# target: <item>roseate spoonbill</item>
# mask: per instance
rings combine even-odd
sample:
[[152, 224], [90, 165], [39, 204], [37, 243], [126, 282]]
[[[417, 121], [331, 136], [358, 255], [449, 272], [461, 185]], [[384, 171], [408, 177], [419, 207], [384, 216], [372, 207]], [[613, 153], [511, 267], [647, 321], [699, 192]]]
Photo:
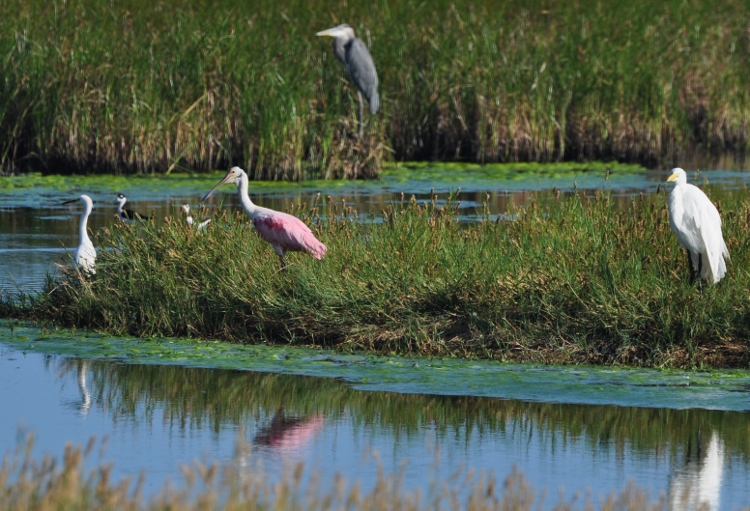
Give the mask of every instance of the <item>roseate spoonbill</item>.
[[683, 169], [675, 168], [667, 181], [676, 183], [669, 197], [668, 204], [670, 225], [681, 245], [687, 252], [691, 283], [695, 280], [696, 268], [699, 279], [705, 279], [713, 283], [719, 282], [726, 272], [725, 259], [729, 260], [730, 256], [722, 235], [720, 215], [710, 199], [696, 186], [687, 183], [687, 176]]
[[295, 216], [270, 209], [257, 206], [250, 200], [248, 193], [248, 177], [244, 170], [235, 165], [214, 188], [203, 196], [199, 201], [202, 202], [209, 198], [218, 188], [231, 181], [236, 185], [240, 201], [245, 212], [251, 220], [260, 237], [271, 244], [276, 252], [282, 264], [282, 269], [286, 270], [285, 255], [287, 251], [295, 251], [309, 253], [314, 259], [322, 259], [327, 251], [326, 246], [315, 238], [308, 226]]
[[211, 220], [210, 218], [206, 218], [202, 219], [200, 223], [196, 224], [190, 212], [190, 204], [183, 204], [181, 207], [182, 211], [186, 214], [186, 220], [187, 224], [192, 227], [194, 224], [199, 232], [204, 232]]
[[131, 223], [137, 220], [148, 220], [150, 217], [141, 214], [132, 210], [123, 208], [127, 202], [127, 198], [123, 193], [119, 193], [115, 202], [119, 203], [118, 204], [118, 216], [123, 222], [127, 223]]
[[80, 201], [84, 203], [84, 210], [81, 214], [79, 222], [79, 244], [74, 254], [74, 266], [80, 269], [87, 274], [95, 274], [95, 267], [96, 251], [87, 233], [87, 224], [88, 218], [93, 209], [93, 200], [87, 195], [81, 195], [80, 197], [61, 203], [65, 205]]
[[362, 94], [366, 98], [369, 104], [371, 114], [375, 115], [379, 111], [378, 78], [374, 63], [366, 45], [360, 39], [356, 37], [353, 29], [347, 24], [342, 24], [333, 28], [319, 32], [316, 36], [329, 36], [334, 38], [333, 48], [335, 56], [346, 68], [352, 80], [358, 89], [359, 113], [359, 136], [362, 137], [363, 127], [363, 107]]

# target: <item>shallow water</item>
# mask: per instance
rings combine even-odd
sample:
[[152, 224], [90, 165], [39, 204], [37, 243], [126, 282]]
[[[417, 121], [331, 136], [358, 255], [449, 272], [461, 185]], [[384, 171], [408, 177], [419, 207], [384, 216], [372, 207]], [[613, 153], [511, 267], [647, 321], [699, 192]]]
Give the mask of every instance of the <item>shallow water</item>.
[[[127, 178], [118, 176], [65, 176], [0, 177], [0, 290], [38, 291], [42, 288], [46, 273], [55, 271], [55, 264], [70, 265], [71, 255], [77, 245], [77, 222], [81, 208], [79, 204], [60, 205], [64, 201], [86, 192], [95, 201], [95, 209], [89, 220], [89, 229], [94, 232], [116, 221], [115, 195], [120, 191], [130, 198], [126, 207], [156, 218], [157, 223], [167, 216], [182, 218], [178, 205], [191, 204], [195, 218], [207, 215], [215, 208], [233, 208], [237, 206], [236, 192], [230, 184], [225, 186], [207, 202], [208, 209], [199, 209], [198, 200], [220, 180], [224, 173], [207, 175], [141, 176]], [[506, 214], [512, 205], [520, 206], [539, 191], [557, 188], [564, 193], [572, 193], [574, 189], [586, 194], [602, 188], [625, 200], [632, 195], [652, 192], [668, 177], [669, 171], [648, 171], [626, 166], [614, 168], [610, 173], [603, 169], [588, 169], [586, 165], [564, 164], [543, 167], [519, 164], [515, 166], [501, 165], [415, 164], [384, 172], [382, 180], [362, 182], [251, 183], [251, 197], [260, 205], [287, 211], [294, 205], [313, 205], [316, 195], [321, 194], [322, 215], [329, 214], [325, 204], [329, 197], [340, 206], [342, 201], [360, 211], [360, 218], [377, 217], [386, 205], [414, 195], [421, 201], [429, 201], [431, 189], [442, 200], [459, 189], [459, 212], [465, 221], [475, 220], [485, 200], [493, 216]], [[693, 182], [731, 188], [745, 187], [750, 181], [750, 173], [739, 171], [711, 170], [698, 173], [689, 171], [689, 179]]]
[[564, 488], [567, 498], [590, 491], [595, 501], [633, 481], [656, 498], [660, 492], [686, 488], [701, 492], [714, 509], [737, 509], [750, 503], [750, 436], [748, 430], [750, 374], [738, 371], [695, 373], [589, 368], [562, 368], [480, 362], [370, 357], [310, 350], [239, 346], [174, 340], [120, 339], [91, 334], [49, 333], [25, 326], [0, 329], [0, 410], [0, 453], [19, 444], [19, 429], [36, 434], [36, 453], [60, 454], [66, 441], [84, 445], [91, 436], [107, 439], [103, 462], [114, 462], [116, 478], [147, 472], [145, 492], [153, 493], [168, 479], [180, 481], [178, 464], [204, 458], [228, 462], [233, 459], [238, 434], [253, 445], [252, 455], [243, 462], [254, 467], [259, 461], [270, 476], [280, 475], [286, 462], [301, 462], [323, 476], [323, 485], [330, 485], [335, 472], [368, 486], [375, 478], [379, 461], [387, 474], [403, 469], [405, 488], [427, 490], [432, 479], [447, 480], [460, 467], [507, 476], [515, 466], [525, 473], [535, 488], [548, 490], [547, 506], [555, 503], [558, 489]]

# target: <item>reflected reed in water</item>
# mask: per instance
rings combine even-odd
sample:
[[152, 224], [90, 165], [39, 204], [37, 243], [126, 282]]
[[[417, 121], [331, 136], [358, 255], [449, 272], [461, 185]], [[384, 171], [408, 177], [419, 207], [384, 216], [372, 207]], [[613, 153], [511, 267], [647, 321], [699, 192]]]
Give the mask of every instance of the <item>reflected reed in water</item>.
[[[742, 413], [697, 409], [683, 410], [613, 406], [559, 404], [464, 396], [443, 396], [354, 390], [346, 383], [336, 379], [230, 370], [213, 370], [175, 366], [132, 365], [88, 360], [87, 394], [92, 396], [92, 406], [106, 406], [113, 413], [131, 415], [140, 414], [152, 420], [155, 409], [162, 411], [164, 420], [184, 428], [209, 428], [216, 433], [224, 423], [239, 427], [263, 411], [274, 414], [272, 420], [254, 439], [260, 444], [284, 443], [285, 438], [302, 438], [323, 426], [323, 417], [348, 416], [357, 429], [387, 431], [396, 439], [419, 435], [428, 427], [443, 435], [465, 430], [467, 443], [487, 435], [507, 434], [509, 438], [543, 437], [558, 434], [563, 442], [582, 442], [594, 451], [601, 445], [612, 443], [616, 452], [622, 453], [629, 449], [646, 454], [668, 450], [673, 462], [683, 455], [682, 449], [705, 449], [712, 432], [720, 432], [723, 447], [745, 464], [750, 460], [750, 437], [747, 433], [747, 415]], [[65, 358], [58, 361], [60, 374], [74, 372], [80, 376], [81, 360]]]

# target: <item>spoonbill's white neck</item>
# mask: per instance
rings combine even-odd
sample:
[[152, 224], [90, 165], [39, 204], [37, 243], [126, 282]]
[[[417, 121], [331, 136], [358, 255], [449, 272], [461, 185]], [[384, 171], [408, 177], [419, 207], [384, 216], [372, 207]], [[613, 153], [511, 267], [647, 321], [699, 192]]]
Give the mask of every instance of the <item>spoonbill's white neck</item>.
[[248, 216], [252, 219], [254, 219], [260, 209], [251, 200], [248, 193], [248, 175], [243, 171], [238, 175], [239, 181], [236, 183], [239, 196], [242, 206]]

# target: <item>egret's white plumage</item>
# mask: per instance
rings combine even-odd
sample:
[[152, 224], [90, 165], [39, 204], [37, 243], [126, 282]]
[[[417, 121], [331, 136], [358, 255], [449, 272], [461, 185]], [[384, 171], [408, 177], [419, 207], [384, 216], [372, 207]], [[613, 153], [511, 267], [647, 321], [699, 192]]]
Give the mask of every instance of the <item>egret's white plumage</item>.
[[691, 263], [690, 270], [693, 276], [693, 267], [699, 271], [699, 277], [714, 283], [719, 282], [726, 272], [725, 259], [730, 260], [729, 252], [723, 238], [721, 228], [721, 219], [717, 209], [704, 192], [694, 185], [687, 183], [687, 177], [685, 171], [680, 168], [675, 168], [667, 181], [676, 183], [668, 200], [670, 226], [688, 255]]
[[84, 210], [80, 216], [79, 225], [79, 244], [74, 254], [74, 264], [85, 273], [95, 274], [95, 268], [96, 251], [88, 235], [87, 228], [87, 224], [88, 218], [93, 209], [93, 202], [91, 198], [84, 194], [78, 198], [66, 201], [62, 204], [68, 204], [79, 201], [84, 203]]
[[190, 204], [184, 204], [180, 207], [186, 215], [186, 221], [188, 225], [192, 227], [195, 226], [199, 232], [204, 232], [211, 220], [210, 218], [205, 218], [196, 224], [190, 212]]
[[315, 237], [307, 225], [298, 218], [292, 215], [255, 205], [250, 199], [248, 193], [248, 177], [244, 170], [239, 167], [233, 167], [215, 187], [201, 198], [200, 202], [204, 201], [209, 197], [220, 187], [229, 182], [233, 182], [237, 189], [240, 201], [245, 212], [252, 222], [260, 237], [271, 244], [276, 252], [282, 264], [282, 269], [286, 269], [285, 255], [287, 251], [295, 251], [309, 253], [314, 259], [322, 259], [326, 252], [326, 246]]

